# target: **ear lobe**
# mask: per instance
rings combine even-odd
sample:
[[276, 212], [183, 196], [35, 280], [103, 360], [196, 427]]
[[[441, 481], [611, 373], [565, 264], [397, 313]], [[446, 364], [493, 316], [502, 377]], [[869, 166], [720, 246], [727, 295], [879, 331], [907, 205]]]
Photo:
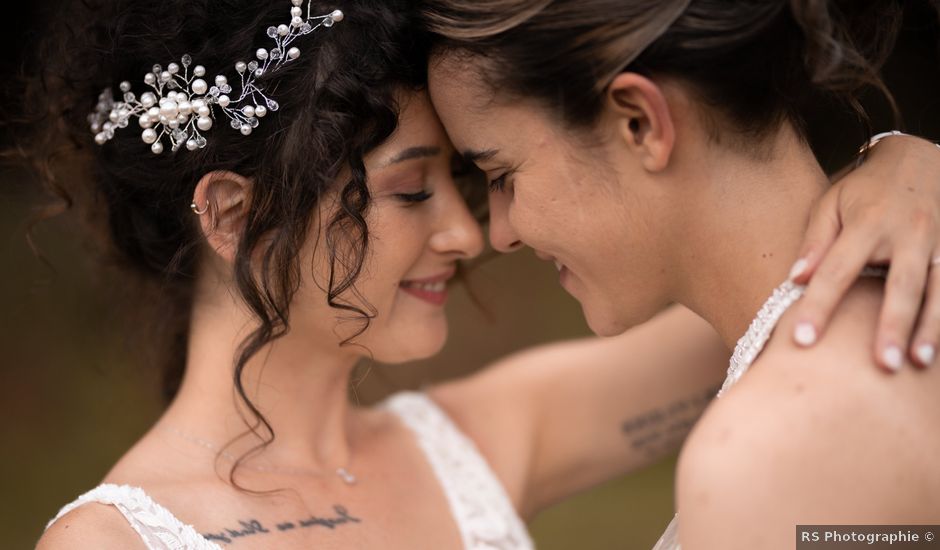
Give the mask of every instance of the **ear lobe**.
[[220, 257], [228, 262], [233, 262], [243, 232], [252, 185], [251, 180], [230, 171], [216, 171], [204, 175], [197, 184], [193, 197], [194, 215], [198, 215], [203, 233], [210, 247]]
[[668, 102], [661, 88], [651, 80], [641, 75], [629, 72], [618, 75], [608, 88], [606, 100], [606, 109], [616, 117], [619, 133], [625, 144], [638, 158], [646, 170], [656, 172], [664, 170], [668, 165], [675, 143], [675, 130]]

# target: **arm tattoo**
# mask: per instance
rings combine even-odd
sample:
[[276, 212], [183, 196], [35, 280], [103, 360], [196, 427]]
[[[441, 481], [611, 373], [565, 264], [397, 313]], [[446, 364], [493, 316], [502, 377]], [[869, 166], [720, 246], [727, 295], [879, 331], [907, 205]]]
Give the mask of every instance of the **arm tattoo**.
[[621, 424], [621, 429], [633, 450], [641, 452], [649, 458], [655, 458], [672, 452], [680, 446], [707, 406], [717, 393], [718, 387], [706, 389], [687, 398], [648, 411], [638, 416], [628, 419]]
[[[361, 523], [361, 519], [350, 515], [347, 509], [340, 505], [335, 505], [333, 509], [337, 516], [332, 517], [325, 517], [313, 516], [295, 521], [281, 521], [276, 523], [275, 531], [280, 532], [317, 527], [323, 527], [333, 530], [338, 526], [349, 523]], [[239, 520], [239, 528], [228, 528], [215, 532], [201, 534], [204, 538], [210, 541], [216, 541], [228, 544], [235, 542], [239, 538], [250, 536], [269, 535], [273, 531], [268, 529], [257, 519], [252, 519], [247, 521]]]

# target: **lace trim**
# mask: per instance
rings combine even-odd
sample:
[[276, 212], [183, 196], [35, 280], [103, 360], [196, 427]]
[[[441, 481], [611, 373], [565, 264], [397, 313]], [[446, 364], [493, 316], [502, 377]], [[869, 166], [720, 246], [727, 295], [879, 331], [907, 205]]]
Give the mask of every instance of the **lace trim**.
[[62, 517], [80, 506], [90, 503], [99, 503], [113, 506], [119, 510], [142, 539], [148, 549], [153, 550], [223, 550], [220, 546], [206, 539], [191, 526], [183, 523], [165, 508], [154, 501], [141, 488], [125, 485], [102, 484], [62, 508], [56, 516], [47, 523], [46, 530]]
[[415, 434], [444, 490], [467, 550], [531, 550], [535, 547], [522, 521], [516, 512], [504, 488], [476, 447], [453, 423], [447, 415], [425, 394], [418, 392], [403, 392], [392, 396], [385, 401], [384, 407], [397, 414]]

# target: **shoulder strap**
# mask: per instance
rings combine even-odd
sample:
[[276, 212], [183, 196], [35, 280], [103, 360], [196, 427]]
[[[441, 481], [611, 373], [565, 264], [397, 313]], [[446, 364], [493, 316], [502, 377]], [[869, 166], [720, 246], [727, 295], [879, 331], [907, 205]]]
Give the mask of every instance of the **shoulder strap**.
[[529, 550], [534, 546], [505, 489], [475, 445], [431, 398], [420, 392], [401, 392], [385, 400], [384, 406], [398, 415], [414, 434], [443, 488], [467, 549]]
[[59, 519], [80, 506], [90, 503], [99, 503], [116, 507], [142, 539], [149, 550], [222, 550], [219, 546], [201, 536], [193, 527], [182, 522], [166, 509], [154, 501], [141, 488], [125, 485], [103, 484], [79, 497], [71, 503], [63, 507], [53, 519], [47, 523], [46, 530]]

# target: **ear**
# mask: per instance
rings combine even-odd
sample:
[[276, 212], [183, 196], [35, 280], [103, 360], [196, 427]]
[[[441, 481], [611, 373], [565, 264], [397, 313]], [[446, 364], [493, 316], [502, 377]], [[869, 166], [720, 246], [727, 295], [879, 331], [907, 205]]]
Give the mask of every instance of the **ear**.
[[635, 153], [646, 170], [657, 173], [667, 167], [675, 142], [675, 131], [668, 102], [661, 88], [651, 80], [639, 74], [626, 72], [617, 76], [608, 88], [606, 96], [606, 109], [615, 116], [616, 126], [627, 147]]
[[243, 232], [252, 186], [251, 180], [230, 171], [215, 171], [202, 176], [195, 189], [193, 200], [193, 210], [199, 217], [202, 231], [211, 249], [228, 263], [233, 261]]

